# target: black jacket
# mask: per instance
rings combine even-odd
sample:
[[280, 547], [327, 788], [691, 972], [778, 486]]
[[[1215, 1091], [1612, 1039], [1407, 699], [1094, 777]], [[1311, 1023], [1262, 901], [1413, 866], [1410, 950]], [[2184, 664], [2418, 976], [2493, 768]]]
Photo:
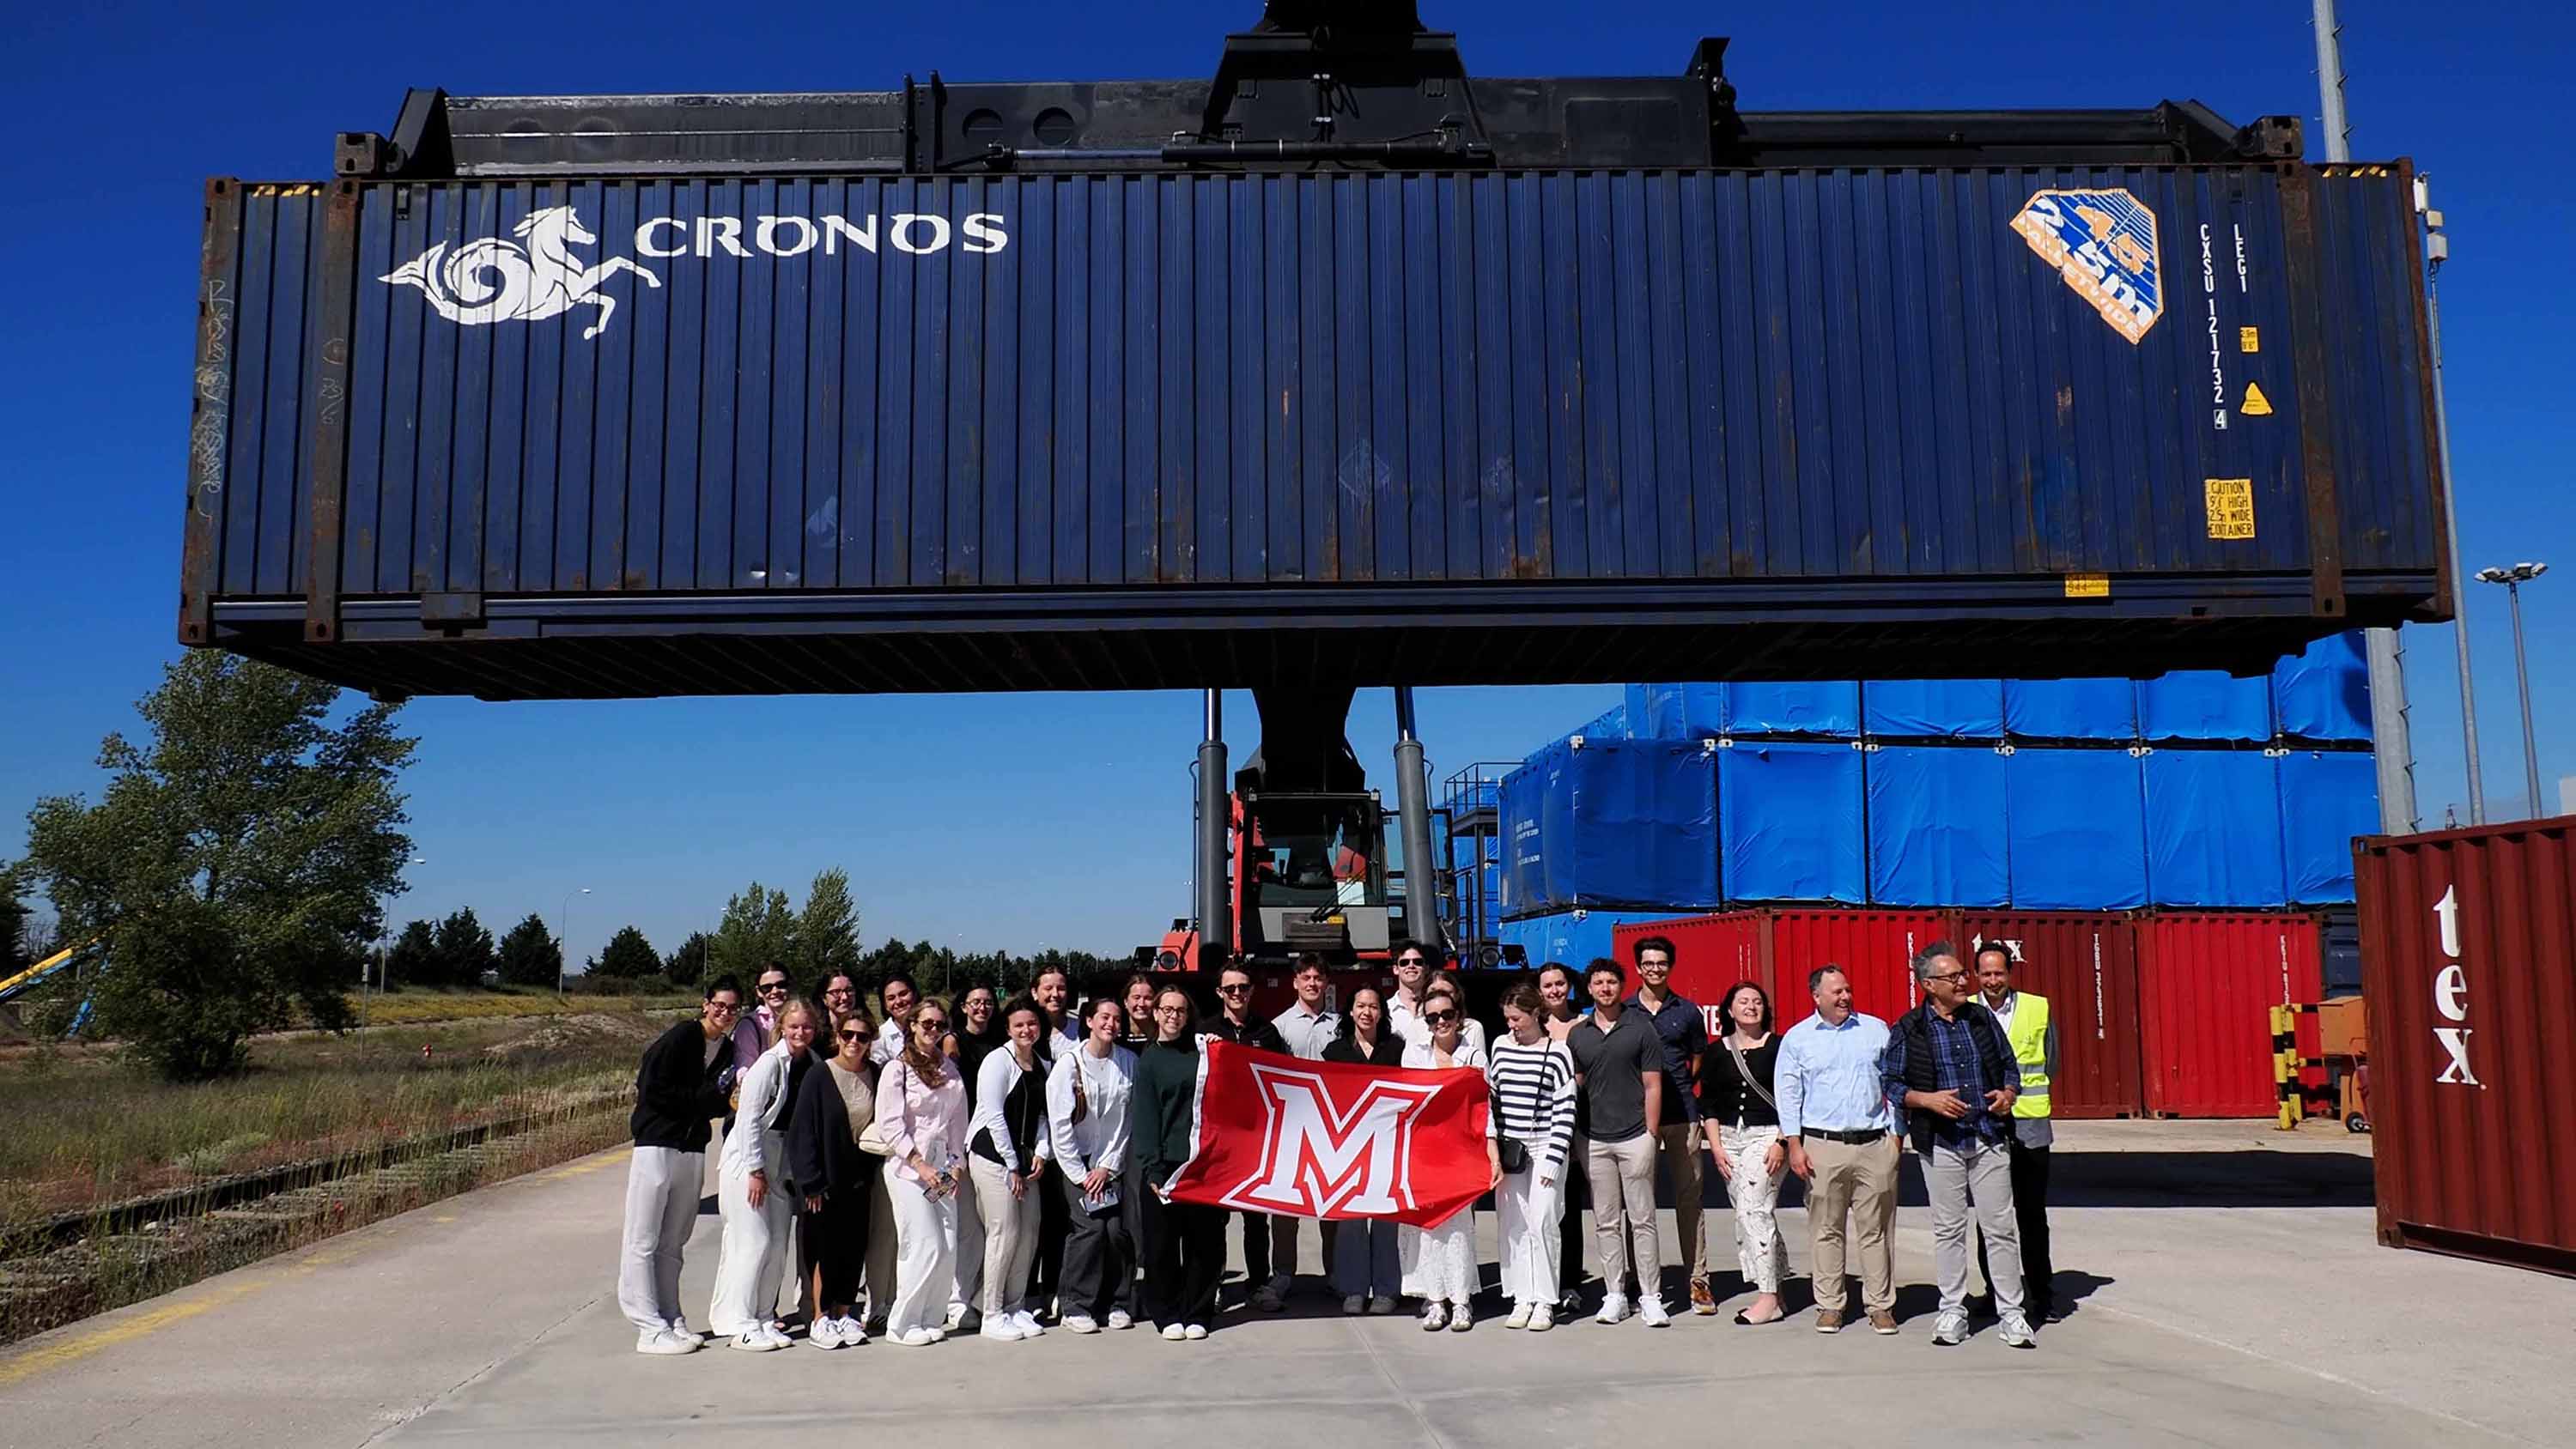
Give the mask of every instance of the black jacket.
[[[1894, 1023], [1890, 1033], [1903, 1050], [1903, 1079], [1909, 1091], [1931, 1092], [1938, 1089], [1934, 1054], [1927, 1017], [1933, 1009], [1928, 1001], [1913, 1008]], [[1980, 1059], [1980, 1071], [1991, 1089], [2018, 1081], [2018, 1069], [2000, 1023], [1984, 1005], [1971, 1001], [1959, 1007], [1959, 1014], [1966, 1022]], [[1916, 1152], [1930, 1152], [1940, 1115], [1926, 1108], [1907, 1109], [1909, 1139]], [[1983, 1112], [1983, 1101], [1970, 1103]], [[2009, 1118], [2003, 1124], [2009, 1135]]]
[[1268, 1019], [1252, 1018], [1239, 1027], [1232, 1023], [1221, 1012], [1200, 1022], [1194, 1030], [1201, 1036], [1212, 1036], [1231, 1043], [1284, 1053], [1288, 1050], [1284, 1039], [1273, 1024]]
[[1390, 1029], [1381, 1028], [1373, 1053], [1366, 1056], [1361, 1055], [1356, 1038], [1351, 1035], [1343, 1035], [1328, 1043], [1323, 1053], [1323, 1060], [1330, 1062], [1373, 1065], [1383, 1067], [1401, 1067], [1406, 1042]]
[[731, 1038], [720, 1039], [714, 1062], [705, 1059], [709, 1042], [698, 1018], [675, 1024], [644, 1052], [636, 1082], [637, 1101], [629, 1122], [635, 1145], [702, 1153], [708, 1145], [711, 1120], [727, 1113], [726, 1092], [719, 1081], [733, 1062]]
[[1175, 1042], [1156, 1042], [1138, 1058], [1130, 1094], [1131, 1161], [1143, 1171], [1145, 1184], [1161, 1184], [1190, 1157], [1199, 1059], [1196, 1037], [1185, 1035]]
[[819, 1061], [805, 1077], [786, 1137], [788, 1175], [802, 1193], [835, 1196], [850, 1192], [867, 1193], [880, 1160], [855, 1146], [856, 1131], [848, 1117], [847, 1107], [829, 1065]]

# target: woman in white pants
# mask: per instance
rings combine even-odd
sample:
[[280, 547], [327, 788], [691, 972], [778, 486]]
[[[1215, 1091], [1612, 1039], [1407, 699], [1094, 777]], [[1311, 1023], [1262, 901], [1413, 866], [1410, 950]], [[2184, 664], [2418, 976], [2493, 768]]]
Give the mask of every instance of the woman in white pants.
[[1539, 990], [1525, 983], [1507, 991], [1502, 1004], [1508, 1035], [1491, 1049], [1488, 1068], [1489, 1098], [1499, 1136], [1517, 1144], [1517, 1151], [1497, 1153], [1506, 1169], [1495, 1193], [1499, 1222], [1502, 1291], [1514, 1304], [1507, 1328], [1545, 1331], [1551, 1328], [1559, 1291], [1559, 1221], [1563, 1206], [1563, 1175], [1572, 1140], [1576, 1106], [1575, 1070], [1569, 1048], [1550, 1036]]
[[[1470, 1202], [1439, 1224], [1426, 1228], [1403, 1225], [1398, 1238], [1404, 1290], [1424, 1299], [1424, 1331], [1469, 1331], [1473, 1322], [1471, 1300], [1478, 1283], [1473, 1223], [1474, 1205]], [[1484, 1070], [1485, 1054], [1462, 1035], [1463, 1012], [1457, 997], [1447, 989], [1433, 988], [1421, 999], [1417, 1037], [1407, 1045], [1402, 1064], [1408, 1068], [1444, 1070]], [[1502, 1179], [1489, 1116], [1486, 1140], [1493, 1185]]]
[[945, 1055], [942, 1044], [948, 1030], [947, 1012], [937, 1001], [926, 1001], [914, 1008], [908, 1027], [908, 1043], [882, 1077], [876, 1101], [895, 1170], [888, 1177], [898, 1239], [897, 1291], [888, 1322], [887, 1341], [906, 1347], [940, 1342], [954, 1280], [959, 1228], [959, 1196], [965, 1185], [966, 1094], [956, 1066]]
[[1052, 1154], [1046, 1102], [1047, 1063], [1038, 1055], [1039, 1042], [1051, 1029], [1046, 1011], [1025, 992], [1004, 1007], [1005, 1045], [986, 1054], [979, 1067], [970, 1132], [968, 1165], [984, 1236], [980, 1335], [1005, 1342], [1040, 1336], [1044, 1330], [1024, 1301], [1040, 1233], [1043, 1192], [1052, 1186], [1043, 1175]]
[[1787, 1258], [1774, 1215], [1786, 1161], [1773, 1086], [1778, 1043], [1767, 993], [1757, 984], [1746, 980], [1730, 988], [1723, 999], [1728, 1031], [1704, 1049], [1700, 1066], [1699, 1095], [1704, 1123], [1713, 1128], [1707, 1147], [1728, 1189], [1741, 1273], [1759, 1295], [1733, 1318], [1739, 1326], [1775, 1323], [1785, 1316], [1779, 1295]]
[[741, 1080], [734, 1131], [727, 1136], [721, 1160], [718, 1197], [723, 1226], [710, 1326], [739, 1350], [768, 1352], [788, 1345], [775, 1315], [796, 1195], [786, 1177], [785, 1133], [799, 1088], [812, 1063], [810, 1049], [816, 1030], [813, 1008], [801, 1000], [787, 1002], [778, 1013], [780, 1040], [762, 1052]]

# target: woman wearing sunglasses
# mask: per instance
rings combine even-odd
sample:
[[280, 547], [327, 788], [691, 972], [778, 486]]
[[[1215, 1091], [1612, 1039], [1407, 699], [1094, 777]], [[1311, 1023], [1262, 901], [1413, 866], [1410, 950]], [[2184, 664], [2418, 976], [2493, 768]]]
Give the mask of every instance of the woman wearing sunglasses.
[[945, 1335], [946, 1308], [955, 1289], [960, 1224], [959, 1195], [967, 1177], [964, 1158], [967, 1118], [965, 1092], [956, 1067], [942, 1051], [949, 1025], [946, 1009], [934, 999], [912, 1007], [907, 1045], [881, 1078], [878, 1099], [895, 1172], [888, 1175], [897, 1232], [896, 1292], [888, 1322], [889, 1341], [908, 1347], [938, 1343]]
[[774, 1317], [794, 1199], [786, 1162], [785, 1133], [792, 1125], [795, 1102], [812, 1062], [809, 1049], [816, 1033], [814, 1011], [802, 1000], [788, 1000], [778, 1013], [780, 1041], [760, 1056], [741, 1084], [735, 1132], [727, 1138], [720, 1168], [718, 1196], [723, 1225], [715, 1291], [710, 1314], [711, 1325], [744, 1351], [772, 1351], [788, 1344]]
[[[1472, 1201], [1444, 1221], [1427, 1229], [1403, 1224], [1399, 1234], [1404, 1290], [1423, 1299], [1423, 1330], [1467, 1332], [1473, 1325], [1471, 1302], [1478, 1281]], [[1484, 1071], [1488, 1064], [1482, 1048], [1466, 1038], [1464, 1014], [1454, 988], [1435, 984], [1426, 988], [1418, 1015], [1419, 1029], [1407, 1046], [1402, 1065], [1412, 1069]], [[1491, 1186], [1499, 1186], [1503, 1176], [1489, 1118], [1486, 1129]]]
[[[1401, 1281], [1398, 1223], [1384, 1219], [1353, 1219], [1339, 1222], [1333, 1249], [1333, 1278], [1347, 1315], [1395, 1312]], [[1339, 1036], [1324, 1048], [1325, 1061], [1391, 1067], [1403, 1066], [1406, 1044], [1388, 1022], [1384, 995], [1377, 987], [1363, 986], [1354, 991], [1342, 1019]]]
[[836, 1053], [806, 1075], [787, 1137], [788, 1168], [803, 1195], [798, 1220], [799, 1252], [814, 1310], [808, 1333], [809, 1345], [826, 1349], [865, 1344], [867, 1336], [854, 1310], [868, 1239], [869, 1211], [879, 1160], [858, 1147], [858, 1139], [874, 1119], [874, 1097], [869, 1052], [876, 1035], [873, 1021], [854, 1002], [833, 1026]]

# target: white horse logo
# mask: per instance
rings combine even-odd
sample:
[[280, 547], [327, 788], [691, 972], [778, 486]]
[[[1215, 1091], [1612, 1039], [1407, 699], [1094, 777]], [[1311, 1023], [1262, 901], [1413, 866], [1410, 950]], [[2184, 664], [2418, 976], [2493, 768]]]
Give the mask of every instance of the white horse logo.
[[526, 246], [491, 238], [467, 243], [450, 256], [443, 241], [380, 281], [417, 287], [440, 316], [464, 326], [512, 320], [534, 321], [559, 315], [580, 304], [598, 308], [599, 316], [581, 335], [587, 341], [605, 329], [615, 310], [615, 299], [598, 291], [608, 277], [623, 269], [658, 290], [660, 278], [631, 259], [618, 256], [587, 267], [568, 253], [568, 245], [597, 243], [569, 205], [536, 210], [513, 229]]

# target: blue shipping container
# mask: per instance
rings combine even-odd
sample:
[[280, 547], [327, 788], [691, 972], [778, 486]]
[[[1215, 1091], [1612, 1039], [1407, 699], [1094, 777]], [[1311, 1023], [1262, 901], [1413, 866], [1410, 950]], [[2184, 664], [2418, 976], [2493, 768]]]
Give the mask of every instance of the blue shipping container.
[[1931, 747], [1884, 747], [1865, 754], [1869, 900], [1884, 905], [2003, 906], [2010, 903], [2009, 854], [2012, 829], [2007, 813], [2006, 758], [1991, 748]]
[[[1330, 670], [1380, 682], [1644, 676], [1676, 657], [1729, 659], [1723, 629], [1767, 630], [1745, 667], [1836, 657], [1854, 672], [1991, 659], [2005, 630], [2036, 655], [2219, 663], [2354, 623], [2426, 617], [2443, 603], [2410, 172], [2281, 165], [1428, 174], [696, 178], [208, 185], [179, 634], [387, 691], [518, 696], [1191, 685]], [[2202, 234], [2243, 258], [2245, 285], [2194, 290]], [[2209, 332], [2264, 342], [2212, 361]]]
[[2277, 907], [2288, 903], [2283, 852], [2284, 837], [2278, 763], [2264, 751], [2164, 750], [2150, 752], [2144, 760], [2149, 888], [2158, 905], [2213, 907]]
[[1531, 970], [1552, 961], [1562, 962], [1580, 971], [1595, 958], [1616, 958], [1612, 935], [1617, 926], [1633, 922], [1669, 919], [1685, 913], [1671, 910], [1624, 911], [1604, 910], [1576, 910], [1506, 922], [1500, 928], [1501, 944], [1522, 946]]
[[1995, 679], [1865, 681], [1859, 685], [1863, 707], [1863, 734], [1885, 738], [1997, 739], [2003, 735], [2003, 681]]
[[1666, 906], [1702, 908], [1718, 904], [1715, 773], [1709, 754], [1696, 746], [1647, 741], [1590, 743], [1579, 749], [1562, 740], [1538, 752], [1503, 781], [1502, 811], [1511, 911], [1523, 915], [1580, 906]]
[[2381, 834], [2375, 756], [2366, 752], [2291, 751], [2278, 759], [2287, 897], [2294, 904], [2348, 903], [2355, 899], [2352, 842], [2356, 837]]
[[2351, 742], [2371, 740], [2368, 670], [2361, 633], [2349, 632], [2312, 642], [2302, 653], [2284, 658], [2274, 671], [2271, 682], [2275, 718], [2281, 734], [2294, 739], [2321, 742]]
[[1866, 889], [1862, 752], [1846, 744], [1741, 742], [1718, 752], [1724, 889], [1729, 900], [1865, 901]]

